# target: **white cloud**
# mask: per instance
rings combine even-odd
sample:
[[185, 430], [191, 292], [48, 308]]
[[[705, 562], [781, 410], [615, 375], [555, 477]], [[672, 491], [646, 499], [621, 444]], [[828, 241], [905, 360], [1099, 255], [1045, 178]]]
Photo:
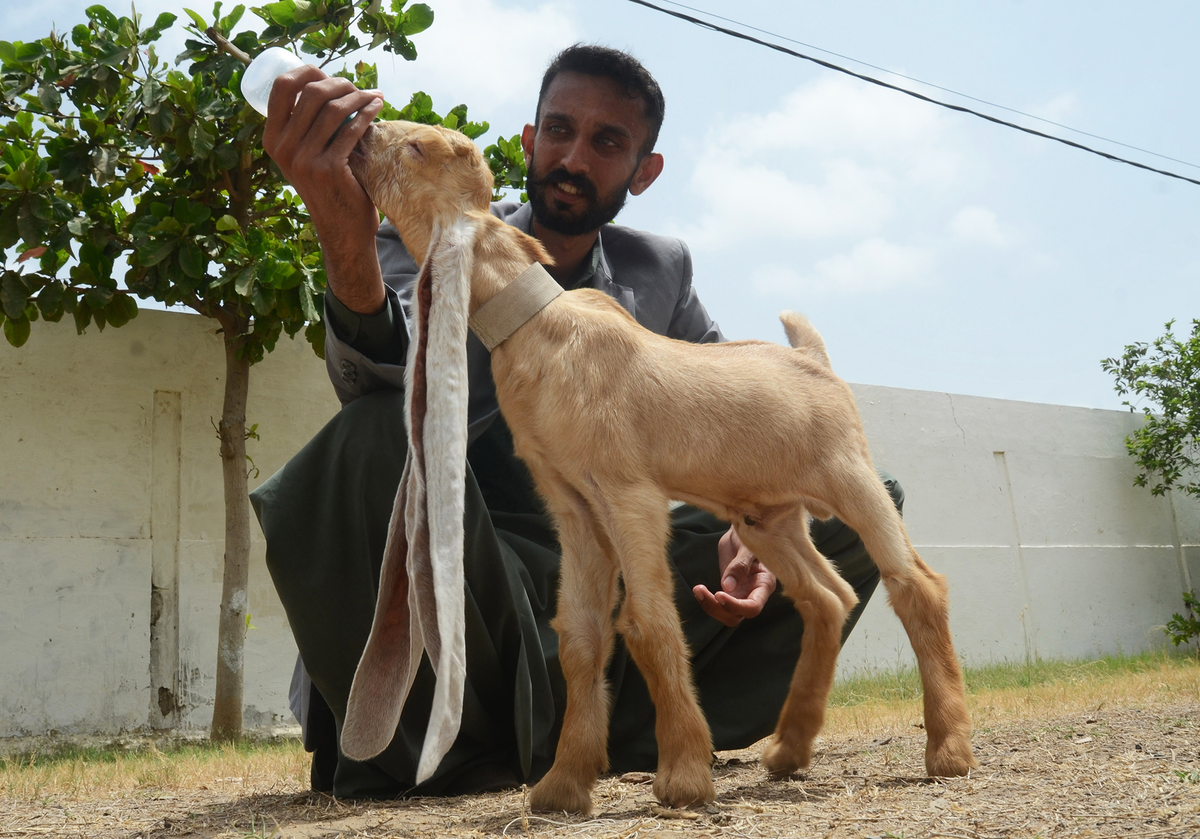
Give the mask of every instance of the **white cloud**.
[[765, 295], [813, 293], [848, 293], [852, 294], [878, 292], [899, 287], [925, 285], [936, 264], [936, 254], [929, 248], [894, 244], [876, 237], [859, 242], [850, 252], [839, 253], [818, 261], [810, 273], [804, 274], [792, 267], [776, 263], [765, 263], [755, 268], [751, 276], [755, 291]]
[[[495, 0], [456, 0], [452, 2], [434, 3], [435, 21], [431, 28], [413, 38], [419, 52], [418, 61], [411, 63], [379, 54], [378, 63], [385, 94], [392, 88], [408, 91], [419, 89], [454, 97], [455, 101], [445, 103], [445, 108], [464, 101], [473, 108], [491, 112], [511, 102], [535, 99], [542, 74], [552, 55], [577, 39], [576, 24], [567, 13], [549, 3], [536, 7], [520, 8]], [[521, 43], [518, 49], [498, 48], [499, 43]], [[395, 83], [391, 86], [384, 83], [384, 76]], [[500, 32], [513, 37], [497, 39]], [[435, 95], [435, 106], [442, 106]]]
[[908, 101], [902, 95], [835, 78], [826, 78], [793, 91], [770, 114], [733, 117], [708, 134], [697, 157], [691, 178], [692, 190], [706, 198], [698, 223], [678, 231], [701, 248], [716, 251], [733, 249], [760, 242], [831, 240], [879, 235], [915, 192], [939, 194], [954, 185], [960, 157], [945, 137], [944, 118], [931, 107]]
[[964, 243], [983, 245], [994, 247], [1004, 247], [1009, 244], [1010, 237], [1003, 231], [994, 213], [987, 208], [975, 206], [962, 208], [952, 220], [949, 227], [952, 234]]

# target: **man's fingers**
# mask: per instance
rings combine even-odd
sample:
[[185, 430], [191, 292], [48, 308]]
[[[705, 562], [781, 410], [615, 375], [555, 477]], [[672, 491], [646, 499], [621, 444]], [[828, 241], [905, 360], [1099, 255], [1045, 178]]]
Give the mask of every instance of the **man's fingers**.
[[[298, 68], [279, 77], [273, 88], [270, 109], [276, 108], [268, 118], [268, 128], [273, 129], [268, 143], [268, 132], [264, 130], [264, 147], [286, 172], [291, 161], [313, 161], [324, 152], [334, 134], [349, 115], [380, 95], [376, 92], [359, 91], [348, 79], [327, 77], [316, 68]], [[274, 105], [278, 96], [280, 105]]]
[[728, 626], [735, 626], [742, 621], [743, 617], [727, 611], [718, 601], [715, 595], [702, 585], [698, 585], [693, 588], [693, 593], [703, 611], [711, 617]]
[[361, 107], [357, 109], [357, 113], [354, 118], [341, 124], [329, 145], [328, 152], [332, 157], [339, 160], [348, 158], [351, 152], [384, 106], [384, 100], [380, 98], [373, 98]]
[[726, 612], [736, 616], [740, 619], [756, 617], [761, 611], [764, 604], [753, 596], [756, 592], [752, 592], [752, 597], [744, 598], [733, 597], [725, 592], [717, 592], [714, 596], [717, 605]]
[[328, 77], [319, 68], [306, 64], [277, 77], [273, 85], [268, 101], [268, 116], [264, 129], [264, 148], [274, 157], [276, 148], [292, 117], [293, 107], [301, 91], [308, 84]]
[[722, 589], [732, 595], [744, 595], [753, 583], [754, 577], [758, 564], [756, 559], [749, 551], [742, 549], [727, 565], [722, 576]]

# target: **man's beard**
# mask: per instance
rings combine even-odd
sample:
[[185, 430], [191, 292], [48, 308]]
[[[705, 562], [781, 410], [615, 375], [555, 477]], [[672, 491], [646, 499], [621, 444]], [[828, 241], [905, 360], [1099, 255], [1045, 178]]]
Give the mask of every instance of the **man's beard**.
[[[602, 199], [598, 197], [595, 185], [583, 175], [572, 175], [562, 168], [555, 169], [541, 177], [535, 176], [536, 168], [535, 158], [531, 157], [526, 187], [535, 220], [544, 227], [559, 234], [573, 236], [589, 233], [614, 220], [625, 204], [633, 174], [624, 184]], [[547, 187], [559, 183], [568, 183], [579, 190], [586, 203], [586, 208], [582, 215], [575, 216], [568, 207], [547, 196]]]

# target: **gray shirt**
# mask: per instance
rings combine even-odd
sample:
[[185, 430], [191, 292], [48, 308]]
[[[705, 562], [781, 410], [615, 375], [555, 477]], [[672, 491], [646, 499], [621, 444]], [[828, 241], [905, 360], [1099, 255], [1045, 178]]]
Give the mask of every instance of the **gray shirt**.
[[[693, 289], [691, 257], [686, 245], [680, 240], [610, 224], [603, 227], [591, 254], [565, 288], [596, 288], [612, 296], [646, 328], [668, 337], [700, 343], [725, 340]], [[418, 268], [390, 224], [383, 224], [376, 238], [377, 249], [388, 301], [380, 314], [365, 317], [351, 312], [330, 293], [326, 293], [326, 365], [336, 393], [344, 405], [374, 390], [403, 388], [411, 296]], [[472, 333], [467, 348], [470, 395], [468, 409], [469, 435], [471, 442], [487, 428], [499, 411], [490, 369], [490, 353]], [[493, 203], [492, 214], [532, 236], [532, 208], [527, 204]]]

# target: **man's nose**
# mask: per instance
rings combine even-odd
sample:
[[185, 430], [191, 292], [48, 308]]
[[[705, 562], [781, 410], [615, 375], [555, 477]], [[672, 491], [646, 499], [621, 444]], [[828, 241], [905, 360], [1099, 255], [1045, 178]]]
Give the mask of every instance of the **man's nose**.
[[569, 172], [573, 174], [585, 174], [590, 170], [589, 149], [583, 138], [575, 138], [564, 152], [560, 165]]

